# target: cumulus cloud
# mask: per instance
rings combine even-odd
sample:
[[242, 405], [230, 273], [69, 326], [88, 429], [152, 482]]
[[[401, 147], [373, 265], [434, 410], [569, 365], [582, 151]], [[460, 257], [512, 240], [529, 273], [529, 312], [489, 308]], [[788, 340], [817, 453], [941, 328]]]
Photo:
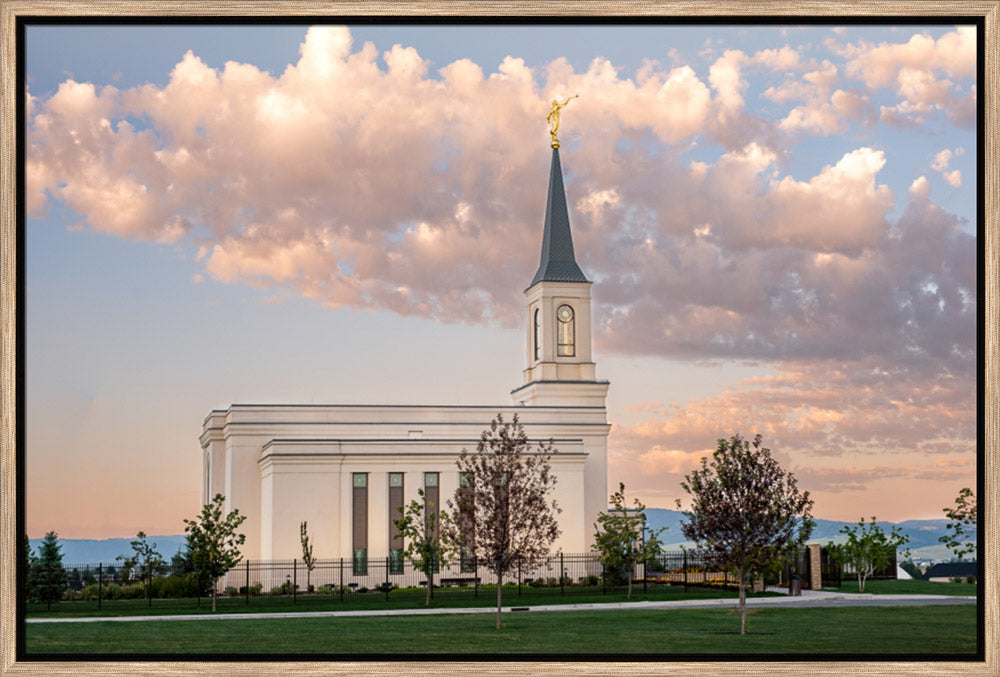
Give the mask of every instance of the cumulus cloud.
[[961, 171], [957, 169], [948, 171], [951, 158], [964, 155], [964, 148], [961, 147], [954, 150], [949, 149], [945, 149], [937, 153], [931, 165], [931, 168], [941, 173], [946, 182], [954, 188], [959, 188], [962, 184], [962, 176]]
[[679, 494], [679, 481], [714, 450], [714, 441], [737, 432], [747, 436], [760, 432], [783, 466], [793, 471], [803, 487], [818, 497], [824, 515], [857, 508], [843, 498], [844, 493], [869, 491], [883, 481], [937, 484], [950, 480], [969, 483], [975, 476], [976, 428], [974, 379], [970, 368], [929, 380], [927, 367], [888, 367], [878, 359], [863, 359], [848, 363], [831, 360], [781, 363], [778, 373], [743, 380], [718, 394], [680, 405], [647, 403], [645, 421], [613, 428], [610, 444], [614, 469], [612, 481], [622, 481], [666, 508]]
[[828, 43], [838, 54], [846, 58], [845, 71], [848, 76], [860, 80], [871, 89], [886, 87], [894, 89], [899, 97], [897, 105], [881, 107], [881, 119], [889, 124], [900, 125], [922, 124], [933, 111], [943, 111], [950, 118], [964, 125], [969, 125], [969, 101], [975, 99], [974, 89], [969, 93], [964, 93], [957, 81], [974, 79], [976, 71], [976, 28], [972, 26], [960, 26], [936, 40], [926, 34], [916, 34], [904, 43], [882, 43], [875, 45], [863, 41], [856, 44], [840, 45], [834, 42]]
[[[685, 408], [665, 404], [644, 424], [613, 429], [612, 462], [643, 476], [683, 473], [718, 435], [754, 427], [809, 458], [905, 447], [947, 456], [968, 452], [971, 402], [949, 379], [969, 379], [975, 360], [975, 241], [953, 216], [930, 202], [927, 177], [917, 177], [901, 205], [883, 175], [893, 156], [862, 141], [843, 148], [803, 175], [787, 170], [787, 144], [803, 135], [842, 135], [854, 123], [876, 124], [872, 88], [891, 87], [900, 101], [881, 108], [882, 119], [905, 125], [940, 110], [960, 125], [974, 119], [975, 87], [967, 84], [976, 36], [962, 27], [936, 41], [919, 35], [905, 43], [837, 47], [847, 64], [813, 61], [787, 45], [749, 55], [739, 50], [713, 51], [707, 75], [675, 60], [669, 69], [649, 61], [631, 78], [600, 57], [578, 72], [563, 58], [533, 70], [511, 55], [492, 72], [464, 58], [435, 70], [417, 51], [399, 44], [380, 54], [372, 44], [355, 45], [347, 27], [309, 28], [296, 62], [276, 76], [236, 61], [214, 70], [189, 51], [175, 66], [167, 83], [122, 89], [67, 80], [49, 97], [28, 96], [27, 210], [37, 216], [53, 203], [65, 203], [99, 233], [187, 247], [200, 269], [192, 278], [268, 288], [274, 301], [301, 295], [330, 307], [380, 309], [450, 321], [522, 326], [524, 284], [531, 278], [540, 242], [548, 167], [544, 114], [552, 98], [581, 94], [564, 112], [560, 138], [578, 260], [595, 284], [594, 337], [599, 351], [689, 358], [762, 360], [779, 366], [780, 380], [748, 384]], [[748, 71], [767, 76], [761, 95], [782, 110], [771, 119], [747, 112]], [[963, 176], [949, 164], [962, 149], [943, 149], [930, 167], [956, 188]]]

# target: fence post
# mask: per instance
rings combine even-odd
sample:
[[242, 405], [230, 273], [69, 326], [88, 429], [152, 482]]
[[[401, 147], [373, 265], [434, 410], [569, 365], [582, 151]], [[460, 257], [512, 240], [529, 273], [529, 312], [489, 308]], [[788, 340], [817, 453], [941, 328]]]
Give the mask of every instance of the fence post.
[[604, 562], [602, 560], [602, 570], [601, 574], [602, 588], [602, 594], [606, 594], [606, 570]]
[[387, 603], [389, 599], [389, 587], [390, 589], [389, 572], [390, 558], [387, 556], [385, 560], [385, 598]]
[[474, 598], [478, 598], [479, 586], [478, 560], [473, 554], [474, 578]]
[[296, 602], [297, 596], [297, 559], [293, 558], [293, 567], [292, 588], [293, 606]]
[[250, 566], [250, 561], [248, 558], [245, 562], [245, 600], [246, 606], [249, 606], [250, 600], [250, 583], [249, 585], [250, 576], [249, 572]]
[[560, 551], [560, 583], [561, 595], [565, 596], [565, 578], [564, 555], [562, 551]]
[[643, 576], [643, 593], [646, 594], [647, 592], [647, 568], [646, 559], [644, 559], [642, 564]]
[[152, 593], [151, 589], [152, 573], [152, 567], [149, 567], [147, 574], [147, 592], [148, 608], [151, 608], [152, 604]]
[[688, 591], [688, 575], [687, 554], [686, 550], [683, 550], [683, 564], [684, 586], [684, 590], [686, 594]]
[[519, 559], [518, 561], [518, 598], [522, 597], [521, 596], [521, 564]]
[[340, 557], [340, 601], [343, 602], [344, 598], [344, 582], [343, 582], [344, 564], [343, 557]]
[[103, 573], [103, 564], [99, 562], [98, 569], [98, 609], [102, 609], [102, 595]]

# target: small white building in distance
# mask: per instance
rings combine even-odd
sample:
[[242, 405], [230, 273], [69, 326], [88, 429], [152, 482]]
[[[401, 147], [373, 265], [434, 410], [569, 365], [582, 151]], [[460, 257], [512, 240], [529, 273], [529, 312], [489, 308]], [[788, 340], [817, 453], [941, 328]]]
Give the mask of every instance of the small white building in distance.
[[247, 517], [240, 530], [247, 535], [242, 555], [249, 560], [290, 560], [301, 556], [299, 523], [307, 521], [315, 558], [353, 558], [356, 569], [372, 558], [397, 558], [403, 545], [391, 522], [399, 517], [398, 508], [417, 498], [419, 488], [439, 506], [454, 495], [459, 483], [456, 461], [464, 448], [474, 454], [481, 434], [499, 412], [507, 422], [516, 414], [533, 444], [552, 438], [557, 452], [550, 461], [557, 478], [554, 497], [561, 508], [561, 535], [552, 552], [585, 553], [591, 548], [595, 518], [607, 505], [607, 381], [597, 380], [591, 353], [591, 285], [575, 261], [558, 149], [553, 148], [540, 265], [525, 292], [527, 362], [522, 384], [511, 391], [512, 404], [494, 406], [237, 404], [207, 414], [200, 439], [203, 455], [203, 503], [219, 492], [226, 497], [226, 511], [236, 508]]

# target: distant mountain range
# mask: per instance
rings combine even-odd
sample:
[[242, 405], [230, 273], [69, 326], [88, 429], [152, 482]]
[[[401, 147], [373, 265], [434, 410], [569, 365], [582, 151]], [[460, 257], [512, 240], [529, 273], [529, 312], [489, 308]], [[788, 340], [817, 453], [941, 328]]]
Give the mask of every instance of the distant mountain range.
[[[942, 519], [926, 520], [909, 520], [897, 523], [879, 523], [887, 530], [894, 525], [899, 527], [909, 538], [910, 557], [916, 561], [946, 561], [951, 559], [951, 552], [937, 539], [946, 533], [947, 520]], [[80, 564], [112, 563], [118, 555], [128, 555], [132, 553], [130, 543], [135, 538], [111, 538], [102, 540], [86, 539], [59, 539], [63, 556], [63, 562], [69, 565]], [[652, 508], [646, 508], [648, 524], [654, 529], [668, 527], [660, 537], [668, 549], [675, 549], [681, 546], [691, 547], [691, 543], [683, 539], [680, 525], [682, 513], [676, 510]], [[839, 532], [843, 527], [854, 523], [818, 519], [810, 541], [825, 544], [830, 541], [841, 542], [847, 538]], [[185, 545], [185, 535], [150, 536], [148, 540], [167, 561]], [[32, 551], [37, 552], [41, 539], [30, 539]]]
[[[92, 539], [59, 539], [62, 555], [62, 560], [65, 565], [106, 563], [113, 563], [118, 555], [131, 555], [133, 552], [130, 544], [135, 538], [114, 538], [98, 540]], [[178, 535], [148, 536], [147, 542], [154, 545], [162, 557], [168, 562], [184, 546], [186, 535]], [[30, 547], [36, 554], [43, 539], [29, 539]]]
[[[929, 561], [948, 560], [952, 558], [951, 551], [937, 539], [946, 534], [947, 519], [932, 519], [930, 520], [909, 520], [896, 523], [879, 521], [879, 525], [887, 531], [896, 525], [910, 540], [907, 546], [910, 551], [910, 557], [916, 561], [928, 560]], [[682, 515], [679, 511], [667, 509], [646, 508], [647, 522], [654, 529], [668, 526], [668, 530], [660, 536], [668, 549], [678, 548], [682, 545], [690, 548], [693, 544], [684, 540], [680, 526]], [[846, 522], [817, 519], [810, 541], [824, 545], [831, 541], [838, 543], [846, 540], [846, 536], [839, 532], [845, 526], [855, 526], [857, 522]]]

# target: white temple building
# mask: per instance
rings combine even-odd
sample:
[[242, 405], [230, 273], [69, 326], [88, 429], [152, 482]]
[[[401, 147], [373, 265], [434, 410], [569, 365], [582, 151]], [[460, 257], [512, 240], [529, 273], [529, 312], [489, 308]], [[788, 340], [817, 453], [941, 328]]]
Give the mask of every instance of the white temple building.
[[242, 555], [249, 560], [290, 559], [301, 556], [299, 524], [307, 521], [315, 558], [353, 558], [356, 569], [372, 558], [397, 558], [403, 546], [391, 522], [399, 516], [397, 508], [417, 498], [419, 489], [442, 507], [459, 486], [456, 461], [464, 448], [474, 454], [480, 436], [499, 412], [507, 422], [516, 414], [532, 442], [552, 440], [557, 451], [550, 463], [558, 479], [553, 497], [561, 507], [561, 535], [552, 550], [579, 554], [590, 550], [597, 515], [607, 507], [607, 381], [597, 380], [591, 352], [591, 285], [575, 261], [558, 148], [553, 147], [540, 264], [525, 292], [527, 363], [522, 384], [512, 390], [510, 404], [491, 406], [234, 404], [227, 409], [211, 411], [205, 419], [200, 441], [203, 452], [203, 503], [219, 492], [226, 497], [226, 511], [236, 508], [247, 517], [240, 530], [247, 535]]

